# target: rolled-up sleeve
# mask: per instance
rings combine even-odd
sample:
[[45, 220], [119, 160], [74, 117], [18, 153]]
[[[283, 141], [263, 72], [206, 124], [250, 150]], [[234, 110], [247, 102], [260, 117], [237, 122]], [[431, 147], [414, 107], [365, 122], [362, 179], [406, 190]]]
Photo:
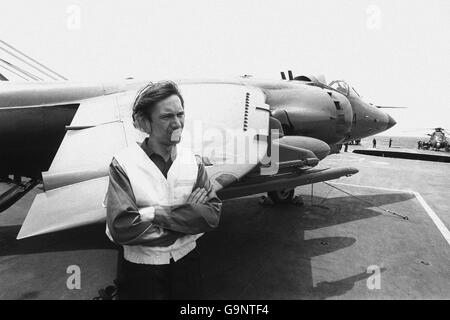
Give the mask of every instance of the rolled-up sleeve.
[[109, 184], [106, 197], [107, 217], [107, 224], [109, 232], [114, 242], [123, 245], [165, 246], [172, 244], [180, 237], [184, 234], [167, 228], [162, 228], [158, 226], [151, 221], [141, 219], [141, 215], [137, 206], [130, 182], [128, 178], [118, 162], [114, 158], [110, 165], [109, 172]]
[[213, 186], [210, 181], [206, 170], [201, 160], [198, 159], [198, 171], [197, 180], [193, 190], [197, 188], [203, 188], [208, 191], [208, 200], [203, 204], [192, 204], [188, 203], [174, 206], [157, 207], [155, 213], [154, 224], [163, 228], [186, 234], [197, 234], [207, 232], [212, 230], [218, 226], [220, 219], [222, 204], [221, 200], [217, 196]]

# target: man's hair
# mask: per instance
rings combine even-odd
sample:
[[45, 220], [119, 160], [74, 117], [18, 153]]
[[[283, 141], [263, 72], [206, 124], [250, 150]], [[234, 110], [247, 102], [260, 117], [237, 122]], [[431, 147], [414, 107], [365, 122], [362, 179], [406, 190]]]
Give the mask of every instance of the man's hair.
[[143, 88], [139, 91], [136, 97], [133, 105], [132, 112], [133, 123], [136, 128], [142, 130], [142, 125], [141, 127], [140, 122], [144, 119], [151, 121], [151, 114], [152, 110], [157, 103], [173, 95], [177, 95], [181, 102], [183, 109], [184, 107], [184, 101], [182, 96], [177, 86], [174, 82], [170, 81], [162, 81], [154, 83], [150, 83]]

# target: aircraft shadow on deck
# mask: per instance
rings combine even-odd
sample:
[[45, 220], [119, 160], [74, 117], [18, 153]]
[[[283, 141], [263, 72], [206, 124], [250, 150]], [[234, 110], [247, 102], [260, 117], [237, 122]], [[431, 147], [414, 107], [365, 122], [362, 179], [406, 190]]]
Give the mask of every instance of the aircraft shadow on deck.
[[8, 226], [4, 226], [0, 227], [0, 256], [31, 254], [52, 252], [86, 250], [107, 249], [114, 249], [117, 247], [110, 242], [105, 233], [105, 223], [71, 229], [49, 234], [18, 240], [16, 238], [21, 226], [20, 225]]
[[[381, 215], [378, 211], [373, 210], [371, 205], [359, 201], [345, 196], [326, 200], [314, 196], [314, 203], [322, 203], [330, 209], [312, 207], [307, 204], [303, 207], [291, 205], [278, 205], [270, 207], [261, 207], [256, 198], [248, 198], [230, 201], [224, 205], [224, 213], [218, 230], [203, 237], [199, 242], [199, 248], [202, 253], [202, 264], [207, 296], [211, 299], [323, 299], [341, 295], [353, 288], [356, 282], [366, 279], [371, 275], [364, 271], [347, 278], [332, 282], [320, 282], [314, 286], [312, 277], [311, 258], [329, 253], [351, 246], [358, 240], [352, 237], [330, 237], [305, 240], [305, 231], [322, 228], [358, 220], [371, 218]], [[379, 206], [383, 206], [411, 199], [413, 195], [405, 193], [393, 193], [362, 196], [360, 198]], [[236, 210], [237, 206], [248, 210]]]
[[[351, 237], [330, 237], [305, 240], [305, 231], [336, 225], [352, 221], [376, 217], [380, 215], [372, 206], [346, 196], [328, 199], [314, 196], [314, 204], [321, 204], [321, 207], [287, 205], [261, 206], [256, 197], [230, 200], [225, 202], [222, 216], [219, 228], [200, 239], [198, 245], [202, 258], [202, 271], [205, 287], [205, 297], [209, 299], [322, 299], [343, 294], [352, 288], [356, 282], [371, 276], [365, 272], [334, 282], [322, 282], [313, 287], [311, 258], [352, 246], [358, 240]], [[15, 239], [20, 229], [19, 225], [0, 227], [0, 256], [4, 256], [52, 252], [118, 248], [105, 236], [105, 227], [103, 223], [20, 240]], [[411, 199], [414, 195], [403, 193], [365, 195], [358, 197], [377, 205], [386, 205]]]
[[[324, 281], [317, 283], [309, 296], [305, 297], [306, 298], [321, 300], [330, 297], [336, 297], [341, 295], [345, 293], [353, 288], [356, 282], [365, 280], [372, 275], [365, 271], [354, 275], [340, 280], [330, 282]], [[380, 273], [386, 272], [386, 268], [381, 268]]]

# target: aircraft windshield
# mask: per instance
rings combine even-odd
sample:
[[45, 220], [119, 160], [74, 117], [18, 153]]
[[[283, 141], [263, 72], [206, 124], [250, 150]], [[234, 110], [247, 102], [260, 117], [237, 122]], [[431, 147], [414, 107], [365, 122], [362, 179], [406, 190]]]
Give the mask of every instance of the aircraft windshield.
[[349, 87], [347, 83], [345, 81], [339, 80], [335, 80], [337, 81], [332, 81], [329, 85], [329, 86], [345, 95], [348, 95], [349, 91]]
[[352, 87], [352, 91], [359, 97], [360, 97], [359, 93], [355, 90], [356, 89]]

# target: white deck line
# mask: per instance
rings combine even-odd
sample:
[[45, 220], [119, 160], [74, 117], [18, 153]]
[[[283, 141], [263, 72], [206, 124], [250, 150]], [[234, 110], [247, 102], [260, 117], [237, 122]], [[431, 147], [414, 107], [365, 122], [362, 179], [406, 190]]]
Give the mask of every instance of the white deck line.
[[384, 190], [398, 192], [409, 193], [413, 194], [422, 206], [449, 245], [450, 245], [450, 232], [442, 221], [426, 202], [423, 198], [418, 192], [411, 190], [405, 190], [386, 188], [370, 186], [359, 185], [342, 183], [332, 182], [334, 183], [327, 182], [333, 184], [346, 186], [367, 188], [380, 190]]
[[442, 221], [437, 215], [429, 206], [418, 192], [413, 192], [413, 193], [424, 208], [437, 227], [448, 243], [450, 246], [450, 232], [443, 222]]

